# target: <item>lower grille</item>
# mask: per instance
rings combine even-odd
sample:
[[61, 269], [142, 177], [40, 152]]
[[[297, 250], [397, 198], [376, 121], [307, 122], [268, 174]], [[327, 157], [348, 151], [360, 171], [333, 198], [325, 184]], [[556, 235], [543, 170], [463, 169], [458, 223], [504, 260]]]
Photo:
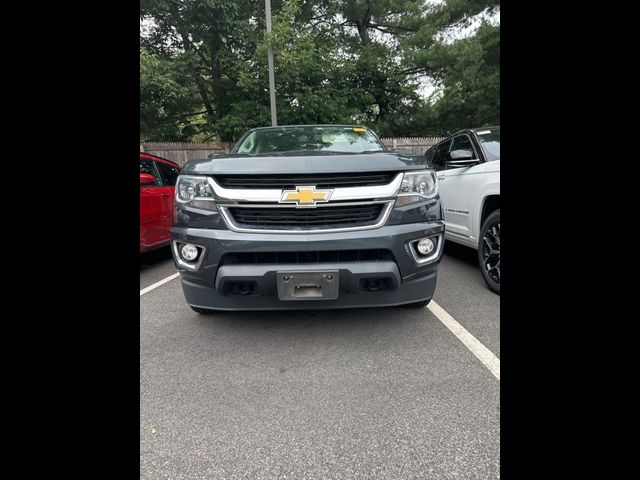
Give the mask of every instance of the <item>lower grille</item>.
[[280, 207], [276, 208], [254, 207], [228, 207], [228, 211], [234, 223], [240, 227], [249, 229], [290, 230], [307, 230], [345, 228], [374, 225], [379, 221], [381, 213], [386, 205], [382, 203], [368, 203], [360, 205], [320, 206], [313, 208]]
[[220, 261], [220, 265], [276, 264], [308, 264], [323, 263], [346, 262], [381, 261], [395, 261], [393, 254], [390, 250], [384, 249], [360, 249], [357, 250], [315, 251], [293, 252], [254, 252], [228, 253], [224, 254]]

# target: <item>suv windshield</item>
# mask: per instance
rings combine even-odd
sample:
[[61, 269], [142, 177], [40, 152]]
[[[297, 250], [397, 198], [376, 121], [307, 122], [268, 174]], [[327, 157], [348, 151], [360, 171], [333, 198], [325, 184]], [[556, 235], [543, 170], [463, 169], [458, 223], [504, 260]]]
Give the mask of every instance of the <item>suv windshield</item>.
[[296, 126], [292, 127], [277, 127], [252, 130], [237, 146], [234, 153], [247, 154], [261, 154], [303, 152], [350, 153], [360, 153], [379, 152], [387, 150], [384, 146], [369, 129], [362, 127], [340, 126]]
[[475, 131], [477, 137], [490, 160], [500, 160], [500, 127], [481, 129]]

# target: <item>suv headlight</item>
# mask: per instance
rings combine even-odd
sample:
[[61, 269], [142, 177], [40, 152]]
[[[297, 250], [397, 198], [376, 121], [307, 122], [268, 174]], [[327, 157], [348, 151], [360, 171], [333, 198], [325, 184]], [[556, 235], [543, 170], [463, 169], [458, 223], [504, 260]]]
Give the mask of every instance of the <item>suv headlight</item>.
[[396, 202], [396, 206], [401, 206], [422, 201], [426, 199], [432, 198], [438, 194], [438, 183], [436, 175], [433, 170], [419, 170], [421, 171], [405, 172], [404, 174], [400, 189]]
[[200, 176], [180, 175], [176, 183], [175, 190], [175, 200], [179, 203], [196, 208], [211, 210], [215, 210], [216, 208], [213, 189], [209, 182], [208, 177]]

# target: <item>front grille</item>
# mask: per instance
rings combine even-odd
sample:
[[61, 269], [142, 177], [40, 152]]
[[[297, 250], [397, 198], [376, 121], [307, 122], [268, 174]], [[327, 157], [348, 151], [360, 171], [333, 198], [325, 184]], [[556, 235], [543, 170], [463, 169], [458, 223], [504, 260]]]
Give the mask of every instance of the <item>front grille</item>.
[[351, 205], [309, 208], [282, 207], [276, 208], [252, 207], [228, 207], [229, 213], [237, 225], [242, 228], [280, 230], [303, 230], [337, 228], [347, 228], [373, 225], [377, 223], [385, 204], [379, 203], [371, 203], [362, 205]]
[[363, 173], [300, 174], [252, 175], [219, 175], [214, 177], [216, 182], [224, 188], [249, 189], [289, 189], [304, 185], [313, 185], [320, 189], [325, 188], [352, 187], [358, 187], [384, 185], [390, 184], [398, 172], [382, 172], [368, 173]]
[[386, 249], [362, 249], [358, 250], [313, 251], [295, 252], [254, 252], [228, 253], [224, 254], [220, 261], [220, 265], [239, 265], [262, 264], [304, 264], [350, 262], [377, 261], [395, 261], [392, 252]]

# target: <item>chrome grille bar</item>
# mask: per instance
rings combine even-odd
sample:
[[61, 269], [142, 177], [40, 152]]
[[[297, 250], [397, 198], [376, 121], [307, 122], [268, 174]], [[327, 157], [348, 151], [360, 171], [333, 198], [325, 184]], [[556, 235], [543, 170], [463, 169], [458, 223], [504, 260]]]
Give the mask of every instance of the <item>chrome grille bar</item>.
[[[403, 173], [398, 173], [394, 178], [392, 182], [386, 185], [380, 185], [360, 187], [353, 187], [335, 188], [331, 197], [331, 202], [371, 199], [377, 199], [392, 198], [396, 196], [399, 190], [402, 181]], [[282, 189], [245, 189], [225, 188], [218, 184], [212, 177], [208, 177], [208, 181], [214, 192], [216, 197], [223, 202], [227, 201], [234, 202], [253, 202], [276, 203], [280, 201], [282, 194]]]

